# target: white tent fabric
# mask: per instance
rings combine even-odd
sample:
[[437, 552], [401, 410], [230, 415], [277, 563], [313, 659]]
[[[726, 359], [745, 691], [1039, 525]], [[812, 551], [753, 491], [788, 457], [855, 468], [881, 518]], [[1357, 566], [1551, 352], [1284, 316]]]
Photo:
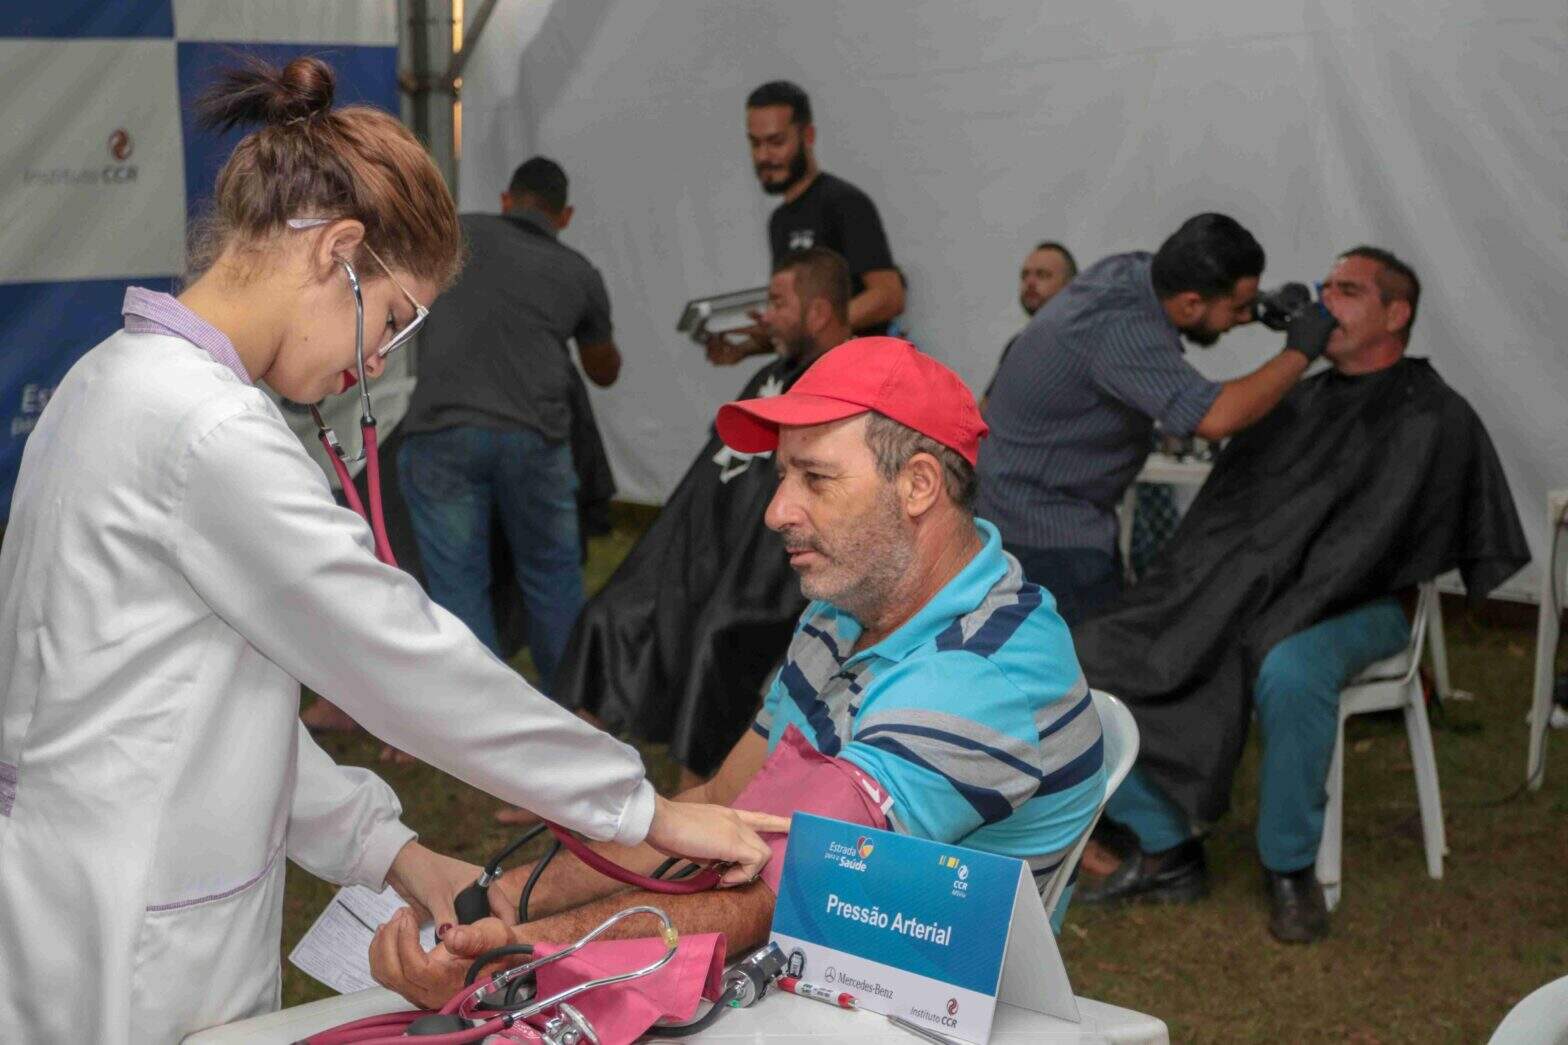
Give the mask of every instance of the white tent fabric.
[[[915, 341], [982, 388], [1005, 341], [1023, 321], [1015, 303], [1016, 267], [1036, 239], [1063, 239], [1085, 264], [1113, 251], [1152, 248], [1188, 214], [1222, 209], [1255, 231], [1270, 256], [1264, 283], [1322, 278], [1337, 251], [1365, 242], [1395, 250], [1423, 275], [1425, 294], [1413, 344], [1481, 413], [1497, 442], [1538, 557], [1545, 553], [1544, 492], [1568, 484], [1568, 356], [1560, 345], [1568, 328], [1568, 77], [1568, 11], [1559, 0], [1354, 3], [1349, 0], [1211, 1], [1171, 5], [1150, 0], [1064, 0], [1048, 4], [907, 0], [897, 5], [800, 0], [537, 0], [500, 5], [465, 74], [461, 198], [465, 209], [492, 209], [513, 165], [535, 151], [557, 158], [570, 172], [578, 217], [565, 236], [605, 272], [626, 363], [619, 385], [595, 398], [623, 496], [655, 502], [668, 493], [701, 442], [714, 410], [756, 364], [714, 369], [672, 326], [686, 299], [766, 280], [766, 215], [776, 201], [759, 192], [742, 137], [744, 94], [765, 79], [792, 78], [813, 96], [822, 166], [859, 184], [877, 201], [910, 287], [906, 320]], [[1238, 376], [1278, 349], [1278, 335], [1250, 328], [1190, 357], [1210, 377]], [[1534, 590], [1528, 570], [1511, 590]]]

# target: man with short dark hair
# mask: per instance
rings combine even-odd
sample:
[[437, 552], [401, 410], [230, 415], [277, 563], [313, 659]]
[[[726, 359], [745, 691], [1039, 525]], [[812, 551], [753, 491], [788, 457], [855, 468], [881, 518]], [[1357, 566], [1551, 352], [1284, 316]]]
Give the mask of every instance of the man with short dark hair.
[[[791, 574], [762, 518], [776, 483], [767, 456], [736, 453], [713, 433], [646, 533], [583, 612], [571, 633], [554, 695], [567, 706], [589, 712], [612, 728], [643, 740], [668, 744], [669, 755], [684, 768], [686, 787], [711, 774], [750, 721], [757, 697], [781, 658], [803, 603]], [[744, 399], [781, 395], [821, 355], [849, 337], [850, 278], [844, 260], [823, 246], [784, 253], [771, 279], [763, 324], [778, 358], [758, 370], [741, 390]]]
[[[867, 826], [880, 821], [899, 833], [1028, 860], [1039, 881], [1047, 880], [1092, 820], [1106, 785], [1101, 725], [1062, 621], [1004, 550], [994, 528], [970, 512], [974, 459], [985, 428], [971, 393], [957, 375], [904, 341], [878, 337], [853, 340], [826, 354], [785, 394], [725, 404], [716, 418], [717, 430], [736, 453], [773, 457], [778, 479], [765, 515], [810, 602], [795, 628], [785, 661], [749, 731], [733, 747], [716, 777], [680, 797], [758, 811], [820, 811], [839, 794]], [[760, 882], [714, 893], [662, 895], [627, 890], [569, 858], [538, 877], [526, 923], [515, 925], [520, 892], [534, 868], [511, 870], [489, 888], [493, 918], [450, 930], [433, 953], [423, 953], [411, 918], [382, 928], [371, 950], [376, 979], [425, 1006], [442, 1003], [460, 986], [469, 963], [495, 946], [575, 939], [628, 905], [653, 903], [667, 911], [681, 934], [724, 933], [732, 953], [744, 952], [767, 938], [788, 838], [777, 834]], [[647, 873], [663, 856], [648, 847], [606, 847], [616, 861]], [[611, 936], [646, 935], [645, 925], [611, 928]], [[804, 761], [814, 767], [806, 774], [789, 770]]]
[[1317, 304], [1305, 310], [1287, 334], [1285, 350], [1250, 374], [1221, 384], [1204, 378], [1183, 357], [1182, 340], [1212, 346], [1225, 331], [1251, 320], [1265, 253], [1250, 233], [1224, 214], [1202, 214], [1186, 221], [1154, 254], [1134, 253], [1107, 257], [1077, 277], [1034, 317], [1000, 367], [986, 411], [993, 433], [980, 462], [982, 514], [995, 522], [1028, 576], [1052, 592], [1070, 625], [1088, 617], [1121, 589], [1115, 508], [1148, 455], [1156, 422], [1168, 434], [1218, 439], [1238, 432], [1269, 412], [1321, 352], [1333, 328], [1333, 318]]
[[[746, 126], [752, 161], [764, 193], [783, 197], [769, 220], [769, 248], [775, 266], [787, 251], [818, 246], [832, 249], [846, 260], [854, 286], [848, 312], [851, 329], [859, 335], [884, 333], [905, 307], [905, 283], [893, 260], [880, 216], [869, 196], [853, 184], [819, 169], [814, 153], [815, 131], [810, 100], [800, 87], [787, 81], [772, 81], [753, 90], [746, 100]], [[757, 327], [710, 336], [707, 350], [711, 361], [722, 366], [771, 350], [766, 332]]]
[[612, 336], [609, 299], [601, 275], [587, 259], [557, 239], [573, 217], [566, 172], [553, 160], [535, 156], [518, 167], [500, 200], [502, 213], [461, 215], [470, 260], [421, 333], [417, 385], [401, 429], [405, 439], [398, 455], [399, 480], [406, 497], [430, 595], [472, 629], [498, 656], [501, 648], [492, 606], [491, 540], [493, 515], [499, 515], [526, 610], [529, 646], [545, 692], [550, 690], [569, 630], [583, 603], [576, 474], [570, 443], [575, 375], [567, 342], [574, 342], [585, 373], [598, 386], [614, 383], [622, 361]]
[[1200, 828], [1218, 821], [1227, 809], [1232, 780], [1254, 710], [1262, 747], [1257, 843], [1271, 904], [1270, 931], [1282, 942], [1308, 942], [1328, 933], [1328, 914], [1313, 869], [1323, 829], [1325, 794], [1343, 686], [1369, 666], [1406, 648], [1410, 631], [1398, 597], [1454, 567], [1461, 571], [1469, 597], [1478, 601], [1530, 559], [1507, 483], [1481, 420], [1424, 360], [1405, 357], [1421, 287], [1410, 267], [1383, 249], [1359, 246], [1338, 257], [1323, 285], [1322, 302], [1338, 323], [1322, 353], [1332, 367], [1298, 385], [1272, 413], [1229, 443], [1177, 532], [1133, 588], [1073, 633], [1090, 683], [1126, 700], [1140, 724], [1139, 762], [1108, 804], [1106, 816], [1131, 829], [1138, 843], [1107, 878], [1084, 894], [1092, 901], [1194, 899], [1207, 889]]

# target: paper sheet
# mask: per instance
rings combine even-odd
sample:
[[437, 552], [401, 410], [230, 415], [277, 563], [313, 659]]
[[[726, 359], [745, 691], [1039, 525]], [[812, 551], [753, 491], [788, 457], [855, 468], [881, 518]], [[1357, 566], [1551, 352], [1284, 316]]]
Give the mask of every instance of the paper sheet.
[[[406, 904], [389, 885], [379, 894], [360, 886], [350, 886], [340, 890], [289, 955], [290, 962], [313, 978], [336, 991], [345, 994], [377, 986], [369, 968], [369, 947], [376, 930]], [[420, 934], [421, 944], [427, 951], [435, 946], [434, 926], [424, 926]]]

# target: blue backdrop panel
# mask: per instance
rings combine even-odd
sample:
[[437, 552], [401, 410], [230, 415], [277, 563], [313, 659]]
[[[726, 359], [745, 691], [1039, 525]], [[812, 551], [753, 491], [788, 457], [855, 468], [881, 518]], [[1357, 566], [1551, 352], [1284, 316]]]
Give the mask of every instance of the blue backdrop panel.
[[0, 37], [25, 38], [121, 38], [171, 37], [173, 33], [172, 0], [5, 0], [0, 5]]
[[219, 135], [199, 129], [193, 102], [222, 70], [252, 57], [280, 66], [301, 55], [318, 56], [333, 67], [337, 75], [335, 105], [369, 104], [396, 114], [399, 106], [395, 47], [197, 42], [180, 42], [177, 46], [177, 80], [182, 101], [181, 118], [184, 141], [187, 211], [192, 220], [199, 216], [210, 197], [217, 174], [235, 145], [250, 128], [241, 128]]
[[0, 284], [0, 327], [7, 345], [26, 345], [27, 351], [0, 352], [0, 416], [6, 427], [0, 442], [0, 503], [9, 506], [25, 440], [55, 385], [85, 352], [119, 328], [121, 303], [127, 286], [134, 284], [168, 292], [174, 282], [167, 277], [52, 283]]

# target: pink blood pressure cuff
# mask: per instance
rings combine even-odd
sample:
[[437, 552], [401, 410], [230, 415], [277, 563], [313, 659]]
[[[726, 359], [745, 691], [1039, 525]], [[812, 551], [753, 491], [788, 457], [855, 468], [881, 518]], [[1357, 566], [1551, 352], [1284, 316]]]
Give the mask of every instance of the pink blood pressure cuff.
[[[813, 748], [796, 726], [790, 724], [768, 760], [731, 805], [735, 808], [775, 814], [786, 818], [798, 811], [886, 830], [891, 799], [874, 778], [849, 762], [827, 756]], [[772, 850], [772, 856], [761, 872], [762, 879], [777, 896], [788, 840], [785, 834], [762, 834]]]

